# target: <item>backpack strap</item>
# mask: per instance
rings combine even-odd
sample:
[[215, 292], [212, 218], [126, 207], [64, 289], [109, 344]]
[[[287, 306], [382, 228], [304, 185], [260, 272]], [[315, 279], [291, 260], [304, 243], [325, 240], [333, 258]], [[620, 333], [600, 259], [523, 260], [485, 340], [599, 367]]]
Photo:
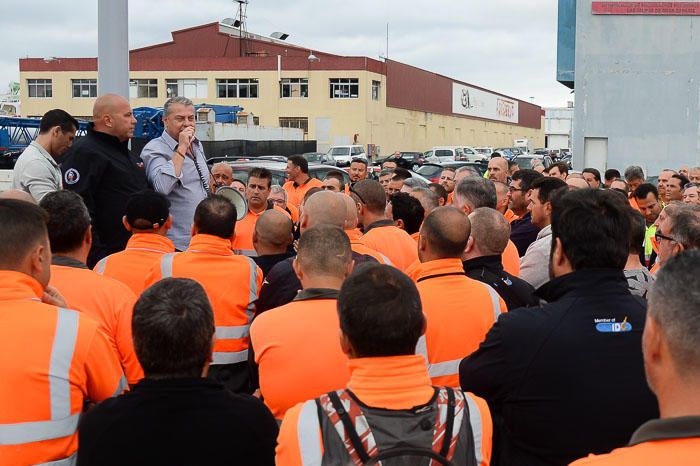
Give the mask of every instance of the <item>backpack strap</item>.
[[[449, 387], [441, 387], [438, 394], [435, 427], [433, 434], [432, 449], [436, 453], [450, 461], [453, 458], [466, 410], [467, 410], [463, 392]], [[430, 465], [438, 464], [434, 459]]]
[[337, 392], [330, 392], [319, 397], [319, 405], [328, 417], [343, 443], [355, 466], [360, 466], [368, 462], [370, 458], [378, 453], [375, 439], [370, 427], [358, 403], [344, 389]]

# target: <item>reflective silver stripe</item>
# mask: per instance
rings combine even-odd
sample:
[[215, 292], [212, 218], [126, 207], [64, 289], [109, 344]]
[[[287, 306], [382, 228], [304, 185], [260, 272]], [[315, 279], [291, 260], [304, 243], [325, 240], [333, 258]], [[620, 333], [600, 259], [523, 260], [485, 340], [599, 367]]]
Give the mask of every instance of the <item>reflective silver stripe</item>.
[[494, 316], [494, 322], [497, 321], [501, 314], [500, 301], [499, 303], [500, 297], [496, 291], [492, 287], [487, 284], [484, 284], [488, 290], [491, 298], [493, 308]]
[[428, 372], [430, 377], [434, 377], [447, 376], [458, 374], [459, 370], [459, 365], [462, 359], [457, 359], [449, 361], [429, 364]]
[[426, 364], [427, 365], [431, 364], [429, 363], [427, 351], [427, 346], [426, 339], [425, 335], [421, 335], [417, 343], [415, 353], [416, 355], [420, 355], [424, 357]]
[[69, 457], [59, 460], [43, 463], [38, 464], [34, 466], [74, 466], [77, 462], [77, 450], [74, 454]]
[[390, 259], [386, 256], [380, 253], [379, 253], [383, 260], [385, 265], [393, 265]]
[[101, 259], [96, 265], [94, 269], [95, 272], [101, 275], [103, 275], [104, 271], [106, 267], [106, 264], [108, 257], [104, 257], [106, 258]]
[[71, 405], [69, 373], [77, 338], [79, 314], [75, 311], [59, 308], [55, 335], [50, 359], [49, 374], [49, 379], [51, 414], [51, 420], [57, 420], [66, 418], [71, 416]]
[[169, 253], [164, 255], [161, 259], [161, 278], [171, 278], [173, 274], [173, 265], [174, 257], [176, 253]]
[[113, 397], [115, 397], [119, 395], [128, 387], [128, 383], [124, 375], [121, 377], [117, 388], [112, 396]]
[[215, 352], [214, 351], [212, 365], [222, 364], [232, 364], [247, 361], [248, 359], [248, 349], [242, 351], [236, 352]]
[[482, 454], [483, 428], [482, 423], [481, 414], [475, 401], [472, 399], [470, 394], [464, 393], [469, 410], [469, 421], [472, 428], [475, 451], [476, 464], [481, 464], [483, 459]]
[[259, 291], [257, 283], [258, 273], [258, 268], [256, 263], [251, 258], [247, 258], [249, 265], [250, 271], [249, 278], [250, 276], [249, 287], [250, 292], [249, 299], [249, 310], [251, 310], [251, 306], [256, 299], [257, 301]]
[[58, 420], [29, 422], [10, 424], [0, 424], [0, 445], [16, 445], [54, 439], [71, 436], [76, 432], [80, 417], [80, 412], [64, 419]]
[[217, 326], [215, 335], [217, 340], [236, 339], [243, 338], [249, 336], [249, 325], [242, 326]]
[[304, 466], [320, 466], [322, 463], [322, 456], [320, 438], [319, 434], [320, 430], [316, 404], [314, 400], [310, 400], [305, 402], [300, 412], [297, 427], [298, 442], [301, 456], [301, 464]]
[[232, 251], [236, 254], [248, 257], [257, 257], [258, 255], [256, 251], [254, 250], [245, 250], [240, 249]]

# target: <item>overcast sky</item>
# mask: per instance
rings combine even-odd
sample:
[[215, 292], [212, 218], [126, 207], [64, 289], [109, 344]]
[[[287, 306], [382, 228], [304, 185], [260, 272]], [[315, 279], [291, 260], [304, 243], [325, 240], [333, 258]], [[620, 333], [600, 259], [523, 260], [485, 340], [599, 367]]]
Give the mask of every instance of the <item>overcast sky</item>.
[[[563, 106], [574, 97], [568, 89], [556, 81], [556, 57], [557, 9], [555, 0], [423, 0], [323, 0], [250, 0], [248, 7], [248, 31], [266, 35], [278, 30], [289, 33], [288, 42], [310, 48], [340, 55], [368, 56], [374, 58], [386, 54], [386, 24], [389, 23], [389, 58], [545, 106]], [[95, 57], [97, 53], [97, 0], [69, 0], [63, 3], [52, 0], [1, 0], [0, 94], [6, 92], [7, 84], [19, 78], [18, 57]], [[171, 31], [235, 16], [237, 3], [230, 0], [129, 0], [129, 46], [135, 48], [171, 40]]]

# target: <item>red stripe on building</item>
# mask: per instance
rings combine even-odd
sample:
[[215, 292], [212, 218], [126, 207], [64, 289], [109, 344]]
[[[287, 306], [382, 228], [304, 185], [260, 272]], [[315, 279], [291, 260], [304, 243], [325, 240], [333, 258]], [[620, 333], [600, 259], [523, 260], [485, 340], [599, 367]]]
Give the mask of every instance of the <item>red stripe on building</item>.
[[700, 2], [646, 2], [642, 1], [630, 2], [594, 1], [592, 4], [592, 14], [597, 15], [648, 15], [671, 16], [700, 16]]

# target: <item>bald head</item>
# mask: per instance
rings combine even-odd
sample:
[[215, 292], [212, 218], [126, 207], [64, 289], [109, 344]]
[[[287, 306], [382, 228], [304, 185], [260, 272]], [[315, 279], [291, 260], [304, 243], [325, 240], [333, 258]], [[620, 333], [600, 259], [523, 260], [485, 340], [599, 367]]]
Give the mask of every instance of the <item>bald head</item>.
[[114, 94], [104, 94], [96, 99], [93, 109], [93, 114], [94, 130], [111, 135], [123, 142], [132, 137], [136, 121], [133, 115], [129, 102], [121, 96]]
[[93, 118], [96, 120], [100, 119], [104, 116], [114, 113], [118, 107], [124, 103], [129, 103], [124, 98], [116, 94], [105, 94], [98, 97], [95, 101], [93, 108]]
[[357, 227], [358, 221], [357, 202], [351, 197], [342, 193], [342, 197], [345, 203], [346, 209], [346, 216], [344, 230], [352, 230]]
[[570, 190], [583, 189], [587, 189], [591, 187], [586, 180], [582, 178], [572, 177], [574, 175], [569, 175], [566, 180], [566, 184], [568, 185], [568, 189]]
[[262, 255], [285, 252], [289, 246], [293, 241], [293, 226], [292, 222], [286, 214], [274, 209], [270, 209], [265, 211], [258, 219], [256, 223], [253, 235], [253, 241], [257, 254]]
[[319, 191], [308, 198], [304, 205], [300, 221], [300, 228], [302, 232], [306, 229], [319, 225], [332, 225], [344, 228], [346, 220], [346, 203], [341, 194], [328, 191]]
[[419, 257], [422, 262], [446, 258], [460, 258], [465, 249], [470, 232], [470, 222], [466, 215], [454, 207], [439, 207], [431, 212], [426, 218], [421, 228], [419, 251]]
[[28, 202], [33, 204], [37, 204], [36, 200], [32, 196], [26, 192], [21, 190], [11, 189], [4, 191], [0, 192], [0, 199], [13, 199]]
[[468, 217], [470, 221], [471, 229], [471, 234], [478, 256], [484, 256], [501, 255], [507, 246], [509, 239], [511, 230], [510, 225], [504, 216], [499, 212], [491, 208], [483, 207], [475, 210]]
[[505, 158], [501, 157], [495, 157], [489, 160], [488, 167], [488, 178], [494, 181], [499, 181], [505, 183], [509, 174], [509, 167], [508, 162]]

